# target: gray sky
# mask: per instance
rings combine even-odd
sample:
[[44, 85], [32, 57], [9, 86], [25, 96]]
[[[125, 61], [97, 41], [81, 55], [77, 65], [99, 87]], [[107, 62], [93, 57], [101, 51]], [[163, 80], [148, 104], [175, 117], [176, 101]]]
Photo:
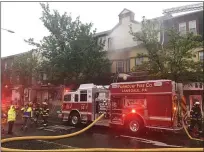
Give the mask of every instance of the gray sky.
[[[142, 16], [146, 16], [148, 18], [152, 18], [157, 17], [162, 15], [162, 10], [168, 8], [185, 5], [192, 4], [194, 2], [82, 2], [50, 2], [50, 9], [57, 9], [61, 13], [65, 12], [72, 13], [73, 17], [80, 15], [82, 22], [94, 22], [94, 28], [97, 28], [97, 32], [99, 32], [113, 28], [118, 22], [118, 14], [125, 8], [132, 10], [135, 14], [135, 20], [141, 21]], [[38, 41], [41, 40], [44, 36], [48, 35], [48, 31], [43, 25], [40, 19], [42, 10], [38, 2], [2, 2], [1, 7], [1, 27], [4, 28], [15, 31], [14, 35], [5, 31], [1, 30], [1, 55], [2, 57], [19, 53], [29, 51], [32, 47], [27, 45], [22, 39], [34, 38]]]

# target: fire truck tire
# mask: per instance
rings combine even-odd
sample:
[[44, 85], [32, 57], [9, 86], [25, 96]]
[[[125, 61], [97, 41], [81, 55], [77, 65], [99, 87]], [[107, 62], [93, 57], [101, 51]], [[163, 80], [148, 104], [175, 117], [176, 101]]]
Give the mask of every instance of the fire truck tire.
[[80, 116], [78, 112], [72, 112], [70, 115], [69, 119], [69, 123], [70, 125], [75, 127], [79, 126], [80, 122], [81, 124]]
[[128, 132], [132, 134], [137, 135], [142, 132], [144, 128], [144, 124], [142, 120], [140, 118], [136, 117], [136, 118], [128, 120], [125, 125], [126, 125], [126, 128]]

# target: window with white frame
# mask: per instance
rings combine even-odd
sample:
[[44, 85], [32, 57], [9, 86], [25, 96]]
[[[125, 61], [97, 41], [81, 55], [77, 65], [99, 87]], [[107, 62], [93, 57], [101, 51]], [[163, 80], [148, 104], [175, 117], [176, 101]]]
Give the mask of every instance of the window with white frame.
[[189, 32], [191, 32], [195, 34], [197, 34], [196, 24], [196, 20], [192, 20], [194, 21], [189, 21]]
[[138, 57], [140, 58], [135, 58], [135, 64], [136, 66], [141, 65], [144, 59], [143, 57]]
[[182, 35], [186, 34], [186, 22], [182, 23], [180, 23], [179, 26], [179, 31], [181, 34]]
[[126, 72], [129, 72], [130, 70], [130, 59], [127, 59], [126, 62]]
[[116, 72], [120, 73], [124, 72], [124, 62], [122, 61], [117, 61], [116, 64]]
[[108, 38], [108, 48], [111, 49], [112, 45], [112, 38]]
[[104, 38], [101, 37], [99, 38], [98, 39], [98, 44], [101, 44], [102, 43], [102, 39]]
[[199, 54], [199, 60], [203, 62], [204, 60], [204, 51], [200, 51]]

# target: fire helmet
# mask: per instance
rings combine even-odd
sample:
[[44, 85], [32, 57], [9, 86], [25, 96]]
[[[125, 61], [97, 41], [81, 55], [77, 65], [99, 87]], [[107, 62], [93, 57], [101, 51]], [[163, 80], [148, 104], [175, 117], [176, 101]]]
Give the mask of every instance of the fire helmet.
[[195, 102], [195, 105], [200, 105], [200, 102], [196, 101], [198, 102]]

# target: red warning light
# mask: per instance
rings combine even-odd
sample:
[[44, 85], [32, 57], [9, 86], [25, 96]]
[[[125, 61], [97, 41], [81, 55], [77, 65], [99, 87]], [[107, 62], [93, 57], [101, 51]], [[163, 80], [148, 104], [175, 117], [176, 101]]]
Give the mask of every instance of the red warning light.
[[70, 91], [69, 87], [68, 89], [67, 87], [65, 90], [66, 93]]

